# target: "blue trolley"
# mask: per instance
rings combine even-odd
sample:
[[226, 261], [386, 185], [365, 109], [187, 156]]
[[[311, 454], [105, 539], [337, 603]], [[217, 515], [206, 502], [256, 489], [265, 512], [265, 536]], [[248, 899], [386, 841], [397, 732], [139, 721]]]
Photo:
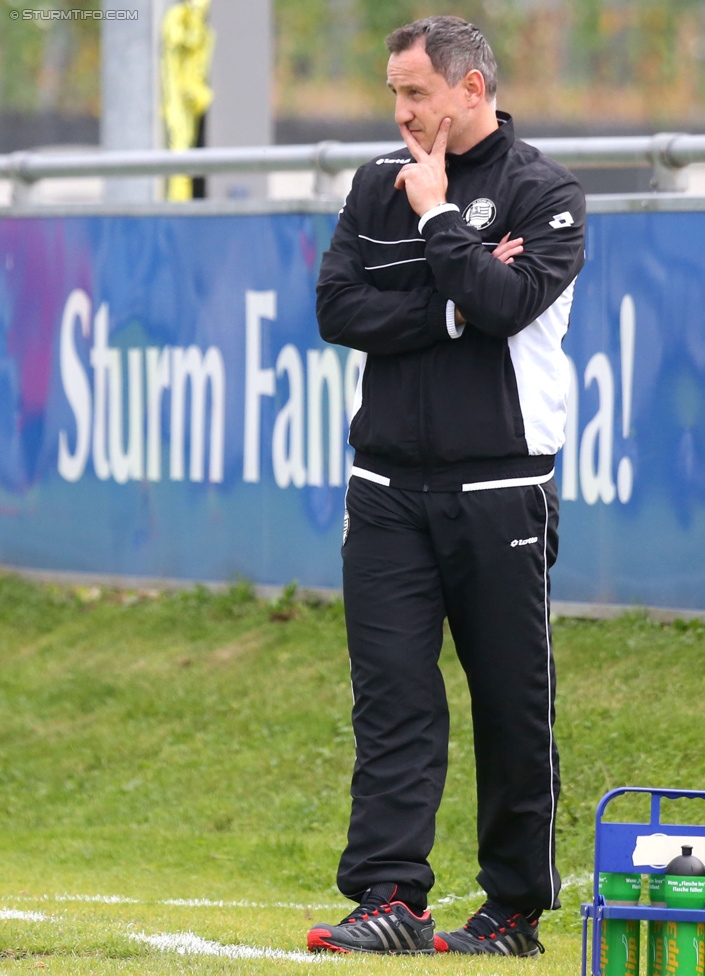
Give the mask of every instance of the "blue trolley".
[[[583, 921], [582, 956], [582, 976], [587, 976], [588, 936], [588, 920], [592, 918], [591, 976], [603, 976], [600, 963], [601, 920], [609, 918], [695, 922], [705, 923], [705, 910], [689, 910], [659, 907], [606, 905], [599, 891], [599, 872], [611, 872], [629, 874], [656, 874], [665, 872], [664, 865], [635, 864], [632, 858], [639, 837], [654, 834], [665, 834], [670, 837], [705, 836], [705, 825], [678, 825], [661, 823], [661, 799], [695, 798], [705, 800], [705, 791], [648, 788], [644, 787], [622, 787], [606, 793], [598, 803], [596, 814], [593, 902], [581, 905]], [[650, 820], [646, 823], [605, 822], [603, 818], [608, 804], [617, 796], [634, 793], [651, 795]]]

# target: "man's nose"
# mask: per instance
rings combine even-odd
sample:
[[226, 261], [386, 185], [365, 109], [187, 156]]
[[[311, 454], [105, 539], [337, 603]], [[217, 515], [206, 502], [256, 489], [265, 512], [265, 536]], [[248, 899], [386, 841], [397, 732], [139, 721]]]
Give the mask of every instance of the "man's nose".
[[395, 105], [395, 121], [397, 125], [407, 124], [408, 125], [414, 116], [410, 103], [403, 96], [397, 95]]

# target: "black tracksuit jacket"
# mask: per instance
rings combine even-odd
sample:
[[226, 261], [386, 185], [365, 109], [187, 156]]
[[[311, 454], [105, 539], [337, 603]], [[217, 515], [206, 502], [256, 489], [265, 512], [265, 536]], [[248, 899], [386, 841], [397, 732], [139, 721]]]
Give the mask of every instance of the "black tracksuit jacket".
[[[571, 172], [514, 137], [512, 118], [498, 112], [499, 128], [464, 155], [447, 154], [448, 202], [457, 206], [429, 218], [421, 230], [404, 191], [393, 188], [400, 167], [412, 160], [405, 149], [367, 163], [358, 170], [328, 251], [323, 256], [318, 288], [317, 312], [322, 338], [366, 353], [349, 434], [357, 469], [365, 469], [392, 486], [414, 490], [460, 490], [477, 483], [537, 476], [550, 472], [563, 439], [569, 368], [560, 346], [568, 324], [574, 281], [584, 262], [585, 205], [583, 192]], [[508, 266], [492, 256], [492, 250], [506, 233], [524, 238], [524, 252]], [[451, 337], [454, 304], [468, 322], [457, 339]]]

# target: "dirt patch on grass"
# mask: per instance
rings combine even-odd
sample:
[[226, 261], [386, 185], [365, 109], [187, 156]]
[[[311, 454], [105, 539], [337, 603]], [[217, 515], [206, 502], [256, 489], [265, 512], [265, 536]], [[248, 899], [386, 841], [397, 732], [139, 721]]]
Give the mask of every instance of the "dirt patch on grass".
[[244, 654], [251, 651], [259, 649], [263, 643], [263, 634], [261, 630], [254, 630], [243, 635], [234, 641], [212, 651], [208, 657], [208, 662], [212, 668], [227, 667]]

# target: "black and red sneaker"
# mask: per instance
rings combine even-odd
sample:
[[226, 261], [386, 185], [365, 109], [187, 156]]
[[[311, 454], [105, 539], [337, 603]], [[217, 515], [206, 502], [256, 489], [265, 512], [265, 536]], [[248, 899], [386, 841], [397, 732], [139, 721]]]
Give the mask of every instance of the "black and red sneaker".
[[540, 910], [526, 914], [510, 909], [489, 899], [467, 922], [464, 926], [454, 931], [437, 933], [434, 938], [434, 944], [437, 952], [453, 952], [467, 954], [496, 954], [519, 957], [534, 957], [545, 951], [538, 937]]
[[331, 951], [341, 953], [414, 954], [434, 954], [434, 921], [428, 909], [420, 915], [415, 915], [405, 903], [393, 900], [386, 901], [375, 892], [375, 888], [387, 887], [380, 885], [367, 890], [360, 906], [335, 925], [317, 924], [309, 931], [307, 939], [309, 952]]

